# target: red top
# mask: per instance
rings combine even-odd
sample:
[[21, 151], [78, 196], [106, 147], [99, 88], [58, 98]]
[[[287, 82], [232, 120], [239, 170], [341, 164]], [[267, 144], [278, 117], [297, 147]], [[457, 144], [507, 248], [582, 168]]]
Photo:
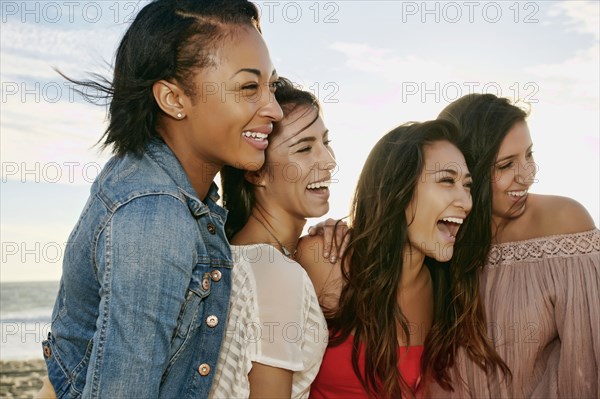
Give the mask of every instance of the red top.
[[[318, 374], [311, 387], [310, 399], [329, 399], [333, 398], [354, 399], [361, 399], [369, 397], [353, 370], [351, 357], [354, 336], [350, 335], [343, 343], [337, 346], [327, 348]], [[398, 367], [403, 378], [414, 391], [420, 381], [420, 362], [423, 351], [423, 346], [400, 346], [398, 350], [399, 358], [399, 363]], [[359, 370], [364, 374], [364, 346], [361, 345], [359, 353]]]

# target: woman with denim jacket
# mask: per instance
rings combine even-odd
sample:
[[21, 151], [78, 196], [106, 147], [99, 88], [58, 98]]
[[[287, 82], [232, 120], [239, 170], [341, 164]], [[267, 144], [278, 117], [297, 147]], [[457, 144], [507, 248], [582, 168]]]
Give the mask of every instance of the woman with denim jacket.
[[317, 374], [327, 343], [326, 323], [312, 284], [306, 272], [295, 260], [297, 243], [307, 218], [322, 216], [329, 210], [329, 186], [336, 163], [330, 146], [329, 133], [320, 114], [320, 106], [313, 94], [295, 88], [289, 80], [282, 78], [275, 96], [284, 111], [284, 119], [277, 123], [269, 140], [265, 165], [257, 171], [244, 171], [226, 166], [221, 173], [225, 207], [230, 211], [225, 230], [232, 243], [235, 265], [232, 275], [232, 291], [227, 329], [211, 395], [215, 398], [307, 398], [311, 384]]
[[52, 316], [52, 329], [43, 346], [50, 384], [45, 387], [59, 398], [98, 398], [207, 397], [211, 387], [225, 329], [231, 285], [232, 254], [223, 229], [227, 212], [217, 205], [218, 195], [212, 179], [225, 164], [255, 170], [261, 167], [273, 123], [281, 119], [282, 112], [273, 95], [278, 79], [260, 32], [258, 11], [252, 3], [243, 0], [201, 1], [155, 0], [143, 8], [129, 27], [117, 50], [113, 81], [73, 81], [85, 89], [94, 87], [109, 101], [109, 125], [104, 136], [104, 147], [112, 146], [115, 156], [110, 159], [92, 186], [90, 196], [67, 244], [59, 293]]

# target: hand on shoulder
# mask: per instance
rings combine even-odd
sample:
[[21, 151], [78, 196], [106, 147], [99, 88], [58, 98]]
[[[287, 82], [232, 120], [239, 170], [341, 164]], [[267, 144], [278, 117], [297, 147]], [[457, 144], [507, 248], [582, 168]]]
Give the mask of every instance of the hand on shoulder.
[[342, 279], [341, 268], [342, 260], [338, 259], [336, 263], [332, 263], [327, 259], [322, 256], [324, 245], [323, 237], [318, 236], [303, 236], [299, 241], [297, 249], [296, 260], [306, 271], [313, 284], [321, 306], [331, 310], [337, 303], [342, 285]]
[[588, 231], [596, 228], [594, 221], [585, 207], [575, 200], [567, 197], [548, 195], [535, 195], [531, 199], [532, 210], [535, 212], [536, 218], [543, 230], [544, 236], [551, 235], [570, 234]]

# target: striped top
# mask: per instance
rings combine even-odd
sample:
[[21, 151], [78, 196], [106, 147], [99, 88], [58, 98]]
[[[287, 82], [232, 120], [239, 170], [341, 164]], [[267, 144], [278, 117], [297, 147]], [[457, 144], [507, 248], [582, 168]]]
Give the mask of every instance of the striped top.
[[311, 383], [317, 374], [327, 343], [328, 333], [326, 323], [312, 284], [304, 269], [296, 262], [286, 257], [273, 247], [265, 244], [231, 246], [234, 262], [230, 308], [225, 335], [210, 396], [212, 398], [248, 398], [250, 391], [248, 376], [253, 362], [294, 371], [291, 398], [308, 398]]

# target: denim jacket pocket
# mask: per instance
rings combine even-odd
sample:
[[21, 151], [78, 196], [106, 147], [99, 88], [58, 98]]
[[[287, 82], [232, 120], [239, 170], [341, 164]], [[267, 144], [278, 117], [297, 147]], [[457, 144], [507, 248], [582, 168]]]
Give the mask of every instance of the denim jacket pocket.
[[189, 338], [194, 334], [195, 330], [201, 327], [201, 316], [203, 312], [204, 305], [203, 301], [210, 293], [210, 273], [204, 273], [203, 278], [199, 284], [194, 278], [188, 289], [177, 320], [177, 325], [173, 335], [169, 364], [162, 378], [162, 383], [168, 375], [172, 367], [179, 356], [183, 352]]
[[[175, 340], [180, 339], [184, 340], [192, 330], [199, 326], [199, 317], [202, 313], [202, 300], [210, 294], [210, 289], [211, 281], [209, 273], [204, 273], [202, 280], [198, 283], [197, 279], [193, 279], [189, 287], [177, 321], [177, 324]], [[174, 343], [177, 348], [181, 343]]]
[[86, 381], [87, 368], [88, 366], [94, 343], [93, 339], [89, 339], [86, 350], [84, 356], [74, 369], [71, 371], [70, 375], [71, 381], [74, 381], [74, 386], [79, 388], [82, 390], [85, 385]]
[[69, 372], [60, 350], [57, 345], [51, 332], [48, 334], [48, 339], [42, 342], [44, 358], [47, 366], [48, 376], [55, 392], [57, 398], [61, 398], [65, 397], [72, 398], [80, 398], [85, 385], [86, 369], [93, 346], [93, 340], [88, 341], [87, 349], [83, 359], [80, 362], [73, 370]]

